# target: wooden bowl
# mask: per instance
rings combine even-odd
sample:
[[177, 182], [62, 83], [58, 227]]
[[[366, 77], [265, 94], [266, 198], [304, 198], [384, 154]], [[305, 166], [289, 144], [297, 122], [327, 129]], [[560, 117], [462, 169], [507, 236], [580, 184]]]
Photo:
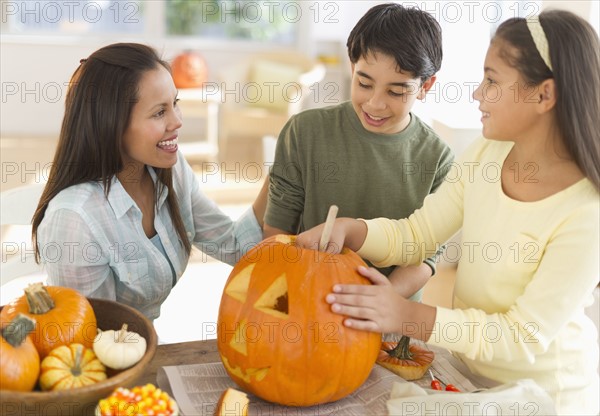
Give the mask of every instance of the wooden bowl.
[[124, 322], [128, 324], [128, 331], [136, 332], [145, 338], [147, 343], [147, 349], [140, 361], [130, 368], [120, 371], [107, 369], [107, 379], [92, 385], [68, 390], [49, 392], [36, 391], [24, 392], [0, 390], [0, 414], [4, 416], [29, 415], [93, 415], [99, 400], [110, 395], [118, 386], [133, 387], [155, 355], [158, 342], [157, 335], [152, 324], [146, 317], [136, 310], [128, 306], [112, 301], [90, 298], [89, 300], [95, 312], [98, 327], [102, 330], [119, 330]]

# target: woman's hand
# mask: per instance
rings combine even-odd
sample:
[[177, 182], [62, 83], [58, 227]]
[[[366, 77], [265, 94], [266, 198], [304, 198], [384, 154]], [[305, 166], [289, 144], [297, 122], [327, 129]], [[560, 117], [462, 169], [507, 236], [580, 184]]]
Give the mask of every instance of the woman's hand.
[[[361, 247], [367, 235], [367, 227], [364, 221], [348, 218], [339, 218], [336, 219], [326, 251], [333, 254], [340, 253], [345, 246], [355, 251]], [[323, 223], [298, 235], [296, 239], [296, 244], [300, 247], [318, 250], [321, 237], [324, 227]]]
[[326, 301], [331, 304], [331, 310], [335, 313], [348, 316], [344, 321], [344, 325], [356, 329], [384, 333], [402, 333], [403, 321], [402, 317], [405, 304], [409, 302], [392, 288], [391, 283], [388, 278], [375, 269], [360, 266], [358, 272], [372, 281], [373, 285], [334, 285], [333, 293], [326, 295]]

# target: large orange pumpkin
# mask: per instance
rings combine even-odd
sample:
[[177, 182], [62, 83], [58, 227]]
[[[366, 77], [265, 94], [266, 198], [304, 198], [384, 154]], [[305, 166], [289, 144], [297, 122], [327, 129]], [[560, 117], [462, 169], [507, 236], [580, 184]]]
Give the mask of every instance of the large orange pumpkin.
[[44, 286], [40, 283], [34, 283], [25, 288], [25, 294], [2, 308], [0, 315], [0, 325], [9, 322], [20, 313], [33, 318], [36, 322], [35, 331], [30, 335], [42, 359], [58, 346], [74, 343], [79, 343], [91, 348], [97, 332], [96, 318], [92, 307], [88, 300], [79, 292], [71, 288], [55, 286]]
[[208, 79], [208, 69], [205, 60], [200, 54], [190, 51], [186, 51], [175, 57], [171, 64], [172, 77], [177, 88], [200, 88]]
[[344, 326], [342, 316], [332, 313], [325, 297], [336, 283], [359, 284], [371, 284], [357, 272], [357, 266], [366, 264], [357, 254], [347, 249], [336, 255], [297, 247], [293, 236], [278, 235], [265, 240], [244, 255], [231, 272], [221, 299], [217, 329], [218, 347], [223, 364], [230, 377], [242, 388], [268, 401], [291, 406], [306, 406], [335, 401], [352, 393], [368, 378], [379, 352], [381, 340], [380, 334], [355, 330]]
[[28, 335], [35, 327], [35, 321], [28, 317], [23, 315], [18, 315], [14, 320], [1, 328], [0, 343], [0, 389], [4, 390], [27, 391], [33, 390], [37, 381], [40, 370], [40, 362], [39, 355], [36, 349]]

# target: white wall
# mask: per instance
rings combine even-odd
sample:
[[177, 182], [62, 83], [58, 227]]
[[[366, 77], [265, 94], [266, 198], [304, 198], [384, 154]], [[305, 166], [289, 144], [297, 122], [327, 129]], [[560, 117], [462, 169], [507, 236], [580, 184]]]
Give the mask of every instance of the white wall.
[[67, 84], [71, 74], [78, 65], [80, 59], [88, 55], [97, 45], [54, 44], [46, 45], [38, 43], [11, 43], [3, 41], [0, 47], [0, 72], [2, 80], [2, 95], [0, 111], [1, 115], [1, 137], [7, 136], [36, 135], [44, 136], [56, 134], [59, 130], [63, 111], [64, 99]]
[[[45, 40], [41, 38], [23, 40], [13, 36], [3, 36], [0, 45], [0, 72], [2, 91], [0, 106], [1, 122], [0, 137], [42, 136], [55, 136], [59, 133], [64, 107], [64, 98], [70, 77], [79, 64], [79, 60], [86, 57], [101, 46], [125, 39], [79, 39], [72, 41]], [[201, 51], [209, 67], [211, 81], [215, 81], [218, 68], [222, 68], [252, 53], [248, 48], [217, 45], [213, 44], [205, 48], [196, 44], [191, 48]], [[164, 58], [169, 59], [188, 46], [161, 39], [152, 41], [143, 41], [162, 51]]]

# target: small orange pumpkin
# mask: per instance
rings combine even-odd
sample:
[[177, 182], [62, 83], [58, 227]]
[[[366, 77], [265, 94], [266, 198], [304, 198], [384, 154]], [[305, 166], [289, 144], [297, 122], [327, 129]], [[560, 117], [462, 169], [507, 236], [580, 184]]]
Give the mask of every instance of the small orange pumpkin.
[[208, 69], [205, 60], [200, 54], [190, 51], [186, 51], [176, 56], [171, 65], [171, 72], [176, 88], [200, 88], [208, 80]]
[[34, 388], [38, 378], [40, 370], [40, 362], [39, 355], [32, 341], [28, 335], [35, 328], [35, 321], [25, 315], [19, 314], [9, 323], [1, 329], [0, 344], [0, 388], [4, 390], [25, 391], [30, 391]]
[[376, 362], [391, 371], [408, 381], [422, 378], [433, 362], [434, 356], [433, 352], [410, 343], [410, 337], [402, 336], [398, 343], [390, 342], [382, 342], [380, 352]]
[[338, 255], [300, 248], [295, 245], [295, 236], [278, 235], [266, 239], [244, 255], [232, 270], [222, 295], [218, 319], [217, 334], [218, 349], [226, 371], [241, 388], [269, 401], [290, 406], [307, 406], [338, 400], [352, 393], [368, 378], [379, 352], [381, 335], [377, 333], [361, 331], [343, 326], [343, 316], [333, 313], [325, 299], [335, 283], [370, 284], [368, 280], [358, 273], [357, 266], [366, 264], [359, 256], [346, 248]]
[[0, 324], [11, 321], [17, 315], [21, 313], [34, 319], [37, 323], [35, 331], [31, 336], [42, 360], [51, 351], [59, 345], [67, 345], [73, 343], [80, 343], [90, 348], [97, 333], [96, 318], [92, 307], [88, 300], [76, 290], [67, 287], [49, 286], [44, 286], [40, 283], [34, 283], [25, 288], [25, 294], [2, 308], [0, 315]]
[[94, 384], [107, 378], [105, 367], [95, 355], [92, 349], [78, 343], [74, 343], [67, 346], [63, 345], [53, 349], [41, 363], [41, 370], [39, 382], [40, 386], [43, 391], [49, 391], [70, 389]]

